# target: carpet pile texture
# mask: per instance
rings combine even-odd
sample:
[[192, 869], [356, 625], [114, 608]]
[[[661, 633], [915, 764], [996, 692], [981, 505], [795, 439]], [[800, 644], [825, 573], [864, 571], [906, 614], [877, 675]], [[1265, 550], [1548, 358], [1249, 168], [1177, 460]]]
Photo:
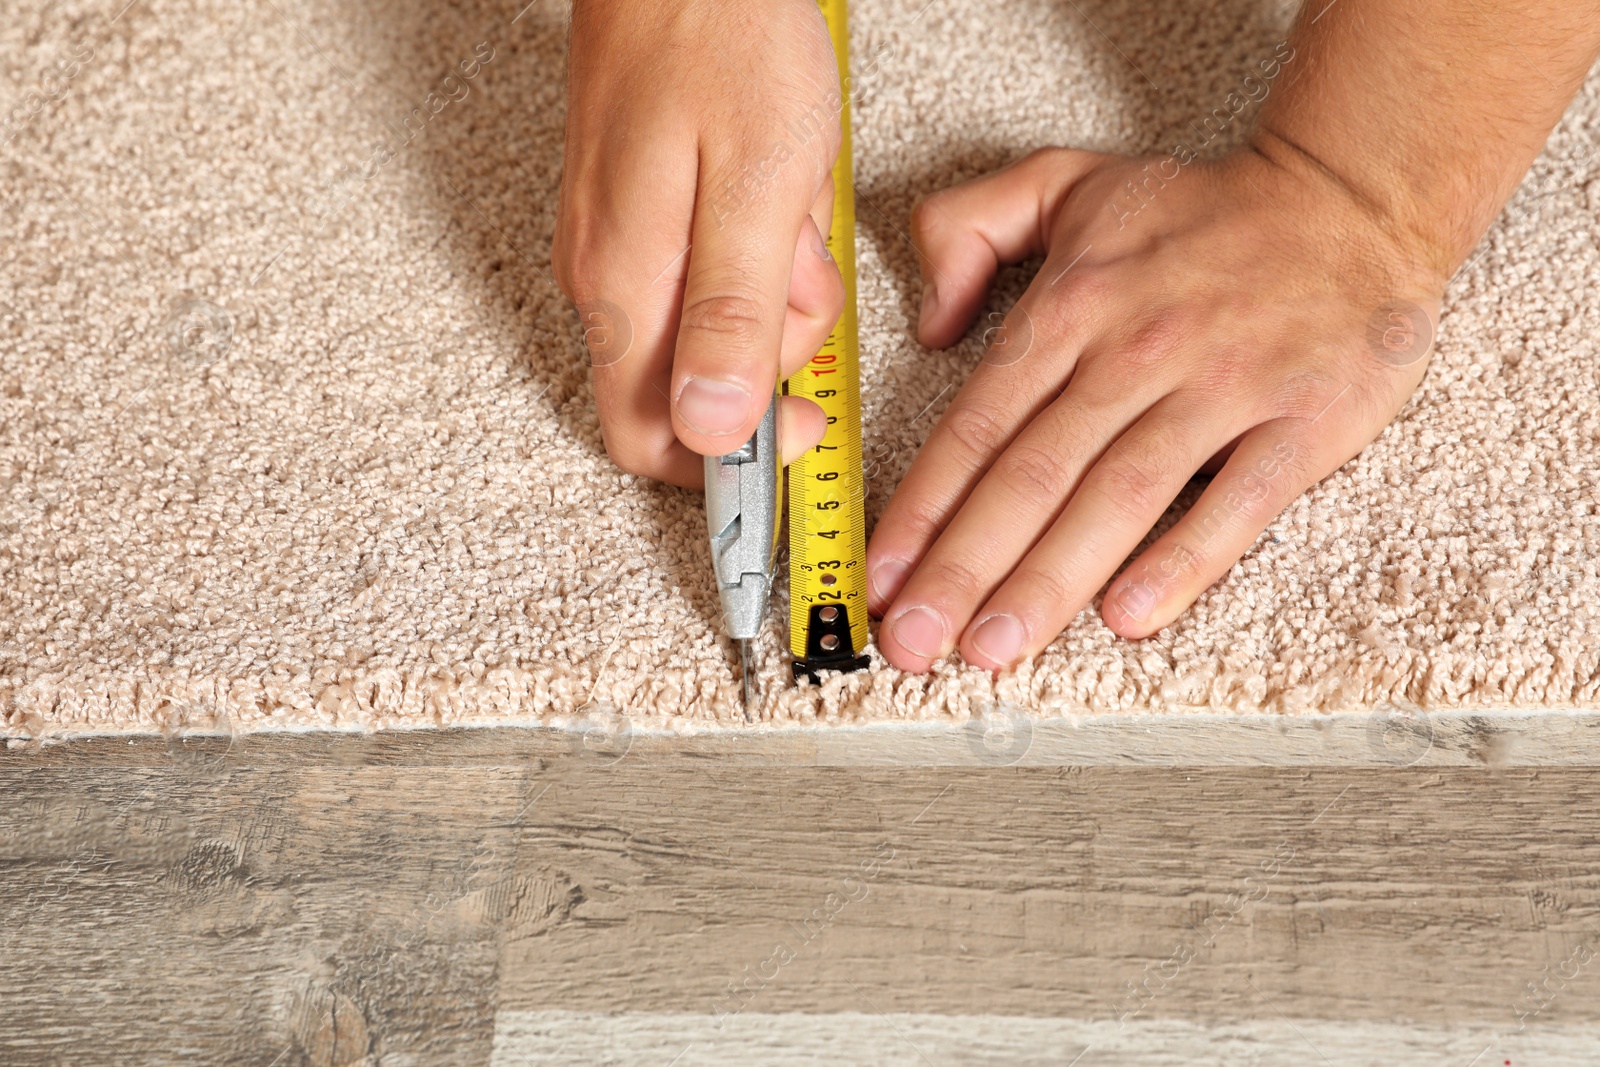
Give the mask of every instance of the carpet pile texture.
[[[567, 11], [559, 1], [22, 0], [0, 25], [0, 490], [0, 722], [9, 738], [122, 730], [342, 728], [571, 721], [599, 710], [660, 727], [741, 723], [735, 651], [720, 634], [700, 496], [624, 475], [604, 456], [578, 321], [548, 275], [561, 158]], [[759, 646], [763, 722], [785, 724], [957, 719], [1001, 701], [1035, 714], [1553, 707], [1600, 703], [1600, 153], [1600, 79], [1591, 79], [1502, 216], [1449, 287], [1436, 353], [1420, 390], [1380, 440], [1289, 508], [1230, 575], [1170, 629], [1140, 644], [1117, 640], [1089, 609], [1038, 659], [995, 678], [953, 659], [921, 678], [887, 667], [799, 689], [788, 685], [785, 578]], [[1168, 151], [1283, 39], [1292, 9], [1248, 0], [954, 3], [860, 0], [853, 8], [860, 287], [870, 521], [981, 354], [977, 330], [956, 350], [929, 353], [910, 339], [919, 290], [906, 221], [915, 198], [1055, 143], [1118, 151]], [[1028, 270], [1007, 271], [992, 301], [1001, 310], [1025, 287]]]

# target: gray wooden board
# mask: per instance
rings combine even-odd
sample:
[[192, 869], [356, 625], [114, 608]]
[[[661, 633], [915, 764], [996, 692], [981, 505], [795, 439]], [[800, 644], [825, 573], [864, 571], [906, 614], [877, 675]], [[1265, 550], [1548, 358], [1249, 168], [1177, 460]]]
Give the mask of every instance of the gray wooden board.
[[[1005, 704], [984, 706], [979, 715], [960, 723], [884, 723], [862, 726], [720, 728], [678, 732], [647, 728], [601, 705], [554, 728], [530, 725], [464, 728], [446, 732], [451, 760], [479, 753], [509, 760], [521, 753], [583, 753], [603, 763], [629, 756], [799, 766], [1321, 766], [1592, 766], [1600, 755], [1600, 711], [1585, 709], [1426, 712], [1387, 705], [1368, 712], [1310, 716], [1189, 714], [1087, 715], [1039, 719]], [[406, 730], [372, 735], [328, 732], [317, 737], [344, 737], [335, 759], [380, 758], [380, 752], [406, 752]], [[12, 752], [90, 739], [84, 736], [9, 739]], [[185, 733], [187, 739], [222, 736], [233, 746], [250, 739], [286, 736], [270, 733], [234, 735]]]
[[967, 1067], [1191, 1067], [1195, 1064], [1224, 1064], [1228, 1067], [1372, 1067], [1377, 1064], [1411, 1067], [1499, 1067], [1508, 1058], [1515, 1064], [1592, 1065], [1596, 1049], [1595, 1032], [1590, 1028], [1547, 1025], [1507, 1036], [1488, 1027], [1336, 1022], [1281, 1018], [1240, 1023], [1202, 1023], [1174, 1019], [1140, 1020], [1120, 1027], [1116, 1022], [987, 1015], [942, 1015], [861, 1011], [826, 1014], [746, 1014], [718, 1029], [694, 1013], [614, 1014], [554, 1010], [537, 1012], [506, 1011], [498, 1014], [493, 1067], [583, 1067], [604, 1062], [679, 1067], [809, 1067], [814, 1064], [863, 1063], [881, 1067], [928, 1067], [937, 1063]]
[[[779, 1041], [798, 1015], [849, 1039], [860, 1063], [904, 1058], [869, 1039], [865, 1020], [901, 1020], [908, 1036], [967, 1026], [967, 1044], [934, 1041], [928, 1062], [983, 1062], [996, 1031], [1055, 1050], [1115, 1031], [1103, 1062], [1134, 1062], [1158, 1047], [1206, 1063], [1248, 1037], [1270, 1062], [1296, 1062], [1284, 1034], [1369, 1033], [1371, 1043], [1432, 1041], [1558, 1063], [1600, 1043], [1600, 776], [1568, 754], [1543, 767], [1494, 757], [1499, 721], [1437, 766], [1441, 730], [1412, 766], [1133, 766], [1099, 762], [998, 766], [953, 756], [888, 767], [879, 752], [852, 766], [807, 731], [690, 737], [499, 730], [192, 739], [108, 738], [16, 747], [0, 758], [0, 1063], [420, 1064], [550, 1062], [579, 1027], [610, 1042], [599, 1062], [669, 1063], [678, 1038], [696, 1046], [679, 1065], [759, 1060], [738, 1034]], [[1327, 1037], [1329, 1063], [1358, 1062], [1362, 1046]], [[1015, 1062], [1070, 1062], [1047, 1058], [1016, 1045]], [[888, 744], [876, 734], [852, 750]]]

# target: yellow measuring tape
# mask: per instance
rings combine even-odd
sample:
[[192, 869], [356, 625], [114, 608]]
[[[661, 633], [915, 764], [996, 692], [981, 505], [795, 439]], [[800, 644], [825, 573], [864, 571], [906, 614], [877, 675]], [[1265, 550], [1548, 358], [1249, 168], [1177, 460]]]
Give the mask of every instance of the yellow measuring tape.
[[869, 665], [864, 652], [868, 637], [866, 550], [855, 253], [855, 217], [850, 110], [849, 44], [846, 0], [817, 0], [829, 29], [840, 72], [841, 91], [839, 117], [843, 139], [833, 170], [834, 202], [827, 245], [843, 276], [846, 297], [842, 315], [819, 353], [784, 385], [787, 395], [808, 397], [823, 409], [828, 423], [823, 441], [788, 466], [788, 501], [790, 568], [790, 644], [796, 678], [805, 675], [817, 682], [817, 670], [852, 671]]

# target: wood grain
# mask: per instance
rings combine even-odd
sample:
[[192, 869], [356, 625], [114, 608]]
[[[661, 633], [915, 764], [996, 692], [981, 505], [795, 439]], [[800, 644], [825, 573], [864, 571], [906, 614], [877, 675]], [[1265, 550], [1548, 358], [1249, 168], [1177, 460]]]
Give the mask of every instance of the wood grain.
[[0, 1063], [488, 1064], [497, 1013], [524, 1020], [552, 1012], [701, 1017], [707, 1024], [806, 1013], [1076, 1020], [1087, 1026], [1262, 1026], [1290, 1020], [1445, 1027], [1503, 1036], [1600, 1026], [1599, 776], [1585, 767], [1469, 766], [1432, 767], [820, 766], [781, 744], [634, 737], [612, 745], [549, 731], [475, 731], [373, 735], [254, 736], [228, 740], [97, 739], [0, 754], [0, 1009]]

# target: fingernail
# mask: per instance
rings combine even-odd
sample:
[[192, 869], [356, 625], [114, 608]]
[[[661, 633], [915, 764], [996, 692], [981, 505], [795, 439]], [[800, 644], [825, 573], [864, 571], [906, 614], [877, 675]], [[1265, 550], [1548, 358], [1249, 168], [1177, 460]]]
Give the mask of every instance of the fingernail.
[[750, 395], [744, 387], [736, 383], [708, 377], [690, 377], [678, 394], [677, 409], [680, 417], [694, 429], [708, 435], [724, 435], [738, 430], [746, 421], [750, 408]]
[[831, 261], [832, 257], [826, 245], [826, 241], [813, 219], [811, 226], [811, 241], [814, 252], [822, 259], [826, 261]]
[[933, 283], [927, 283], [924, 287], [918, 327], [918, 333], [925, 331], [936, 313], [938, 306], [938, 293], [936, 287]]
[[905, 562], [897, 560], [889, 560], [880, 564], [870, 572], [869, 581], [873, 592], [883, 607], [887, 607], [897, 594], [904, 583], [909, 567]]
[[915, 655], [929, 659], [937, 657], [944, 642], [945, 630], [943, 622], [932, 609], [920, 605], [904, 611], [891, 625], [892, 632], [901, 645]]
[[1136, 582], [1128, 585], [1116, 594], [1116, 602], [1121, 609], [1131, 620], [1142, 621], [1148, 617], [1155, 604], [1157, 599], [1153, 590], [1143, 582]]
[[972, 643], [983, 655], [1002, 665], [1008, 665], [1019, 657], [1026, 635], [1023, 625], [1014, 616], [1007, 614], [997, 614], [986, 618], [972, 634]]

